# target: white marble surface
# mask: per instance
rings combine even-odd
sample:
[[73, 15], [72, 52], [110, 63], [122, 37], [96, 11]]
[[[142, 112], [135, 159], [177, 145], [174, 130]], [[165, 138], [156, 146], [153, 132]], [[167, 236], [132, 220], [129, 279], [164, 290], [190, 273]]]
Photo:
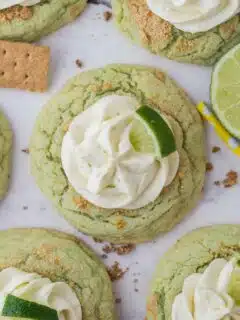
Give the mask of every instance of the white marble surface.
[[[185, 88], [195, 102], [202, 100], [208, 101], [211, 69], [197, 66], [184, 65], [154, 56], [144, 50], [133, 45], [116, 30], [112, 22], [105, 22], [102, 17], [106, 8], [100, 5], [89, 5], [84, 14], [75, 22], [41, 41], [41, 44], [50, 45], [52, 54], [51, 69], [51, 86], [49, 92], [45, 94], [30, 93], [14, 90], [0, 89], [0, 104], [11, 121], [15, 135], [14, 154], [14, 167], [10, 191], [7, 197], [0, 205], [0, 228], [39, 226], [56, 228], [73, 233], [84, 239], [100, 254], [102, 245], [96, 244], [89, 238], [85, 237], [78, 233], [60, 217], [38, 189], [29, 173], [28, 156], [20, 150], [27, 147], [36, 116], [42, 107], [52, 94], [62, 87], [66, 80], [80, 71], [75, 64], [77, 57], [83, 61], [85, 69], [99, 67], [109, 63], [127, 63], [144, 64], [159, 67], [166, 71]], [[156, 242], [138, 246], [132, 254], [122, 257], [111, 254], [105, 262], [110, 265], [116, 260], [120, 262], [122, 267], [130, 267], [124, 279], [114, 283], [114, 290], [116, 297], [122, 299], [122, 303], [116, 305], [120, 320], [143, 320], [145, 313], [145, 302], [151, 277], [158, 260], [165, 251], [180, 237], [187, 232], [198, 227], [218, 223], [240, 223], [240, 185], [230, 189], [223, 189], [213, 185], [214, 180], [221, 180], [229, 170], [233, 169], [240, 172], [239, 159], [228, 151], [218, 139], [211, 129], [207, 128], [207, 139], [209, 160], [214, 163], [214, 171], [207, 175], [204, 198], [194, 212], [176, 228], [164, 237], [159, 238]], [[216, 145], [221, 146], [221, 152], [213, 155], [210, 151], [211, 147]], [[138, 279], [138, 283], [134, 283], [134, 279]]]

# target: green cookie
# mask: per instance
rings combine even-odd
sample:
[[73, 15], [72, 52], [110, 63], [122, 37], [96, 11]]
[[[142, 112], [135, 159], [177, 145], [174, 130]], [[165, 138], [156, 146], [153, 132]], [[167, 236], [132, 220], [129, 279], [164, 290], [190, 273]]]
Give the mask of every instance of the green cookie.
[[0, 200], [3, 198], [7, 191], [9, 183], [10, 170], [11, 162], [12, 136], [12, 132], [9, 125], [8, 121], [5, 117], [1, 111], [0, 114]]
[[113, 0], [112, 2], [115, 19], [117, 24], [122, 32], [132, 40], [156, 54], [164, 56], [168, 58], [182, 62], [206, 65], [212, 65], [226, 52], [240, 42], [240, 16], [238, 15], [226, 22], [207, 32], [192, 34], [179, 30], [169, 23], [151, 12], [148, 7], [146, 0]]
[[[38, 185], [44, 194], [50, 199], [65, 218], [78, 229], [87, 234], [116, 243], [136, 243], [151, 240], [160, 233], [168, 231], [183, 219], [195, 206], [201, 196], [205, 173], [204, 139], [203, 124], [196, 109], [185, 93], [167, 76], [159, 70], [147, 67], [127, 65], [111, 65], [101, 69], [83, 72], [68, 82], [64, 89], [53, 98], [41, 112], [37, 120], [32, 137], [30, 147], [31, 169]], [[64, 173], [61, 162], [61, 147], [63, 138], [73, 118], [102, 97], [111, 94], [134, 96], [139, 101], [139, 105], [147, 105], [160, 109], [164, 116], [168, 119], [175, 134], [177, 146], [180, 156], [180, 166], [179, 171], [175, 179], [169, 187], [165, 189], [156, 201], [140, 209], [134, 210], [109, 210], [96, 207], [80, 197], [73, 189], [69, 183]]]
[[84, 10], [87, 0], [42, 0], [40, 3], [30, 7], [25, 7], [17, 6], [0, 11], [0, 15], [3, 19], [0, 19], [0, 40], [9, 40], [31, 42], [39, 39], [43, 36], [47, 35], [57, 30], [64, 25], [76, 19], [79, 14]]
[[220, 226], [207, 227], [196, 230], [188, 234], [178, 241], [161, 259], [156, 271], [147, 305], [147, 315], [146, 320], [171, 320], [172, 305], [177, 295], [182, 291], [184, 280], [193, 273], [203, 272], [206, 267], [216, 258], [225, 258], [227, 260], [240, 251], [240, 225], [218, 225]]
[[80, 302], [83, 315], [82, 320], [115, 320], [114, 304], [111, 283], [104, 266], [90, 249], [78, 239], [73, 236], [53, 230], [41, 229], [11, 229], [9, 230], [0, 232], [0, 270], [10, 267], [15, 267], [23, 271], [31, 273], [36, 273], [48, 278], [54, 282], [62, 281], [67, 283], [73, 290], [76, 294]]

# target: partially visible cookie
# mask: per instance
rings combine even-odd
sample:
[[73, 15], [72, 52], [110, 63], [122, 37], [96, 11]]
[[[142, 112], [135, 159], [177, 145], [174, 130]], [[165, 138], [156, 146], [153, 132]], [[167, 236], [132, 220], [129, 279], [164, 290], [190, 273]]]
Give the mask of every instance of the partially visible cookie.
[[61, 27], [77, 18], [81, 12], [85, 9], [87, 2], [86, 0], [41, 0], [41, 2], [35, 5], [28, 7], [23, 7], [19, 5], [8, 8], [9, 9], [0, 10], [0, 40], [8, 40], [30, 42], [40, 39], [41, 37], [49, 34], [57, 30]]
[[182, 292], [184, 281], [189, 277], [197, 274], [202, 275], [205, 270], [217, 259], [224, 259], [229, 262], [235, 256], [239, 257], [240, 247], [240, 225], [219, 225], [217, 226], [207, 227], [198, 229], [188, 234], [178, 241], [161, 259], [157, 267], [156, 273], [153, 280], [147, 306], [147, 315], [146, 320], [172, 320], [172, 312], [173, 304], [177, 296]]
[[139, 44], [154, 53], [177, 61], [205, 65], [212, 65], [226, 52], [231, 48], [240, 42], [240, 16], [238, 15], [226, 22], [206, 32], [200, 32], [193, 34], [179, 30], [168, 22], [151, 12], [147, 5], [147, 0], [113, 0], [112, 3], [115, 19], [118, 26], [123, 33], [133, 41]]
[[[44, 282], [34, 286], [35, 282], [31, 280], [32, 276], [27, 276], [28, 279], [21, 285], [25, 286], [29, 281], [31, 297], [37, 303], [39, 299], [39, 291], [41, 291], [42, 304], [50, 303], [63, 310], [59, 315], [59, 319], [100, 320], [115, 320], [114, 301], [112, 291], [112, 286], [105, 267], [93, 252], [81, 241], [74, 236], [53, 230], [43, 229], [11, 229], [0, 232], [0, 277], [3, 277], [2, 272], [12, 275], [10, 278], [12, 295], [15, 295], [14, 286], [14, 281], [19, 274], [23, 273], [30, 274], [34, 273], [38, 277], [46, 278]], [[1, 282], [1, 293], [4, 286], [6, 294], [9, 290], [8, 280], [5, 276], [5, 283]], [[23, 299], [29, 300], [25, 290], [25, 295], [18, 291], [17, 297], [23, 295]], [[68, 312], [70, 309], [75, 310], [79, 304], [78, 312], [73, 313]], [[72, 290], [76, 298], [73, 300], [69, 290]], [[49, 280], [53, 283], [48, 285]], [[55, 286], [54, 290], [51, 286]]]
[[12, 133], [8, 120], [7, 120], [2, 112], [0, 112], [0, 200], [3, 198], [7, 191], [9, 183], [10, 174], [11, 160], [12, 138]]

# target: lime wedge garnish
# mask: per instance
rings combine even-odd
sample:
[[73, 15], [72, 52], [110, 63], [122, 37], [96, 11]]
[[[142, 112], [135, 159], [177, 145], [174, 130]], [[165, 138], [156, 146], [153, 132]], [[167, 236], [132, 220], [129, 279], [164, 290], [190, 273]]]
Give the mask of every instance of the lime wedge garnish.
[[38, 304], [38, 303], [27, 301], [12, 295], [7, 295], [6, 299], [5, 300], [1, 315], [4, 316], [10, 317], [25, 318], [39, 320], [58, 320], [58, 316], [57, 311], [46, 306]]
[[240, 303], [240, 272], [239, 270], [235, 272], [233, 272], [230, 283], [228, 289], [228, 293], [234, 300], [235, 302], [239, 307]]
[[169, 126], [160, 114], [160, 113], [153, 109], [147, 106], [141, 106], [136, 112], [135, 119], [134, 119], [130, 135], [130, 140], [134, 148], [137, 152], [154, 154], [158, 157], [166, 157], [172, 153], [176, 151], [176, 145], [174, 136]]
[[213, 71], [212, 77], [211, 92], [211, 97], [213, 109], [216, 114], [222, 123], [231, 134], [236, 137], [240, 139], [240, 44], [228, 52], [216, 65]]

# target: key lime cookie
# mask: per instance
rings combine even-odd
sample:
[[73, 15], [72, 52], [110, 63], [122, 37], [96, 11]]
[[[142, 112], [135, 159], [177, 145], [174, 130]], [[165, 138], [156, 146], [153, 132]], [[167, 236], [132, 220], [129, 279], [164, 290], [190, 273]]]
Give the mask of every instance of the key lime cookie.
[[202, 122], [196, 109], [187, 96], [170, 78], [159, 70], [146, 67], [126, 65], [111, 65], [104, 68], [83, 72], [68, 82], [64, 89], [51, 100], [39, 115], [32, 136], [30, 148], [31, 170], [41, 191], [50, 199], [65, 218], [78, 229], [87, 234], [116, 243], [134, 243], [147, 241], [154, 238], [160, 233], [168, 231], [185, 217], [196, 204], [200, 197], [205, 175], [204, 138]]
[[0, 200], [4, 197], [7, 191], [9, 183], [10, 170], [11, 160], [12, 138], [12, 132], [9, 125], [8, 121], [1, 111], [0, 112]]
[[116, 22], [122, 32], [133, 40], [146, 48], [155, 54], [162, 55], [174, 60], [182, 62], [206, 65], [212, 65], [226, 52], [235, 45], [240, 42], [240, 22], [239, 18], [240, 4], [240, 0], [220, 0], [212, 1], [206, 0], [202, 1], [198, 0], [189, 1], [185, 0], [113, 0], [112, 3]]
[[40, 39], [41, 37], [49, 34], [55, 31], [64, 25], [76, 19], [79, 14], [84, 10], [87, 0], [11, 0], [4, 0], [0, 2], [0, 40], [8, 40], [30, 42]]
[[178, 241], [161, 259], [153, 282], [147, 308], [147, 320], [175, 320], [184, 319], [188, 320], [213, 319], [217, 320], [228, 319], [238, 319], [240, 315], [240, 293], [239, 289], [240, 275], [240, 225], [221, 225], [217, 226], [203, 228], [196, 230], [188, 234]]
[[111, 283], [105, 268], [92, 251], [85, 246], [81, 241], [70, 235], [58, 231], [43, 229], [12, 229], [0, 232], [1, 247], [0, 252], [0, 315], [9, 318], [9, 320], [17, 318], [45, 320], [111, 320], [115, 319], [114, 307]]

